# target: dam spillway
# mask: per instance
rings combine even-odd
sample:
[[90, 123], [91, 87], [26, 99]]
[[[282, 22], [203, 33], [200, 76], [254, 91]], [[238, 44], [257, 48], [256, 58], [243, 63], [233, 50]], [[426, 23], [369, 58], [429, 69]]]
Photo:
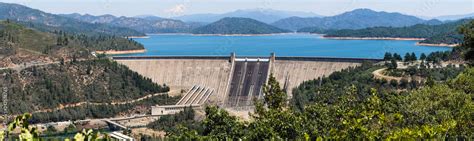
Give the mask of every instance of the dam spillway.
[[330, 75], [332, 73], [346, 68], [358, 66], [365, 61], [376, 62], [383, 61], [378, 59], [342, 58], [308, 57], [277, 57], [273, 55], [265, 57], [249, 57], [241, 56], [237, 57], [233, 54], [230, 56], [148, 56], [112, 57], [115, 61], [126, 66], [144, 76], [149, 78], [154, 82], [160, 84], [165, 84], [172, 89], [187, 90], [197, 85], [207, 87], [215, 91], [206, 102], [225, 107], [236, 107], [252, 105], [253, 98], [260, 98], [262, 95], [262, 87], [266, 82], [271, 73], [280, 84], [282, 88], [286, 89], [287, 93], [291, 96], [291, 90], [303, 82]]
[[234, 71], [230, 80], [230, 88], [228, 92], [226, 101], [225, 106], [229, 107], [233, 107], [246, 106], [252, 105], [252, 100], [255, 98], [259, 98], [262, 94], [262, 87], [266, 82], [269, 72], [269, 59], [260, 59], [235, 59]]

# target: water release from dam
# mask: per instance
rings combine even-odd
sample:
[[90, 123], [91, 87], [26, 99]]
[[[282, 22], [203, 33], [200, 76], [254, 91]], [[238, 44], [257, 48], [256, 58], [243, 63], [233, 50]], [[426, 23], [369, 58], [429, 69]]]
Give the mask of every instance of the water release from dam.
[[417, 41], [374, 40], [343, 40], [323, 39], [321, 35], [307, 34], [287, 34], [273, 35], [251, 36], [226, 36], [204, 35], [174, 34], [164, 34], [160, 35], [149, 35], [150, 38], [133, 39], [144, 45], [147, 51], [144, 53], [125, 55], [128, 56], [225, 56], [232, 52], [240, 55], [251, 56], [267, 56], [271, 53], [275, 53], [279, 56], [296, 56], [319, 57], [354, 58], [373, 58], [378, 59], [382, 58], [385, 52], [397, 53], [403, 55], [408, 52], [415, 52], [418, 56], [422, 53], [428, 54], [431, 52], [452, 50], [448, 47], [435, 47], [419, 46], [415, 45]]

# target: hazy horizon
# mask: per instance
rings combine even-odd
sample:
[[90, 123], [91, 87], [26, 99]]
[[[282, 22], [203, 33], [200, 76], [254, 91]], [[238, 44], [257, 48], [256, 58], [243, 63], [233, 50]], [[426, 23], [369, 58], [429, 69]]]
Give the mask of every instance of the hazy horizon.
[[474, 13], [473, 0], [421, 0], [417, 1], [407, 0], [390, 1], [386, 0], [340, 0], [336, 2], [328, 0], [295, 0], [291, 1], [277, 0], [230, 0], [226, 1], [210, 0], [199, 0], [194, 1], [188, 0], [168, 0], [164, 1], [158, 0], [144, 0], [140, 2], [121, 0], [70, 0], [66, 1], [54, 0], [40, 0], [36, 1], [30, 0], [1, 0], [1, 2], [20, 4], [47, 12], [57, 14], [69, 14], [73, 13], [97, 15], [111, 14], [117, 16], [127, 16], [152, 15], [166, 18], [186, 15], [199, 14], [219, 14], [238, 10], [253, 9], [268, 9], [285, 11], [308, 12], [324, 16], [332, 16], [356, 9], [365, 8], [377, 11], [394, 12], [422, 17], [427, 17], [431, 18], [440, 16], [453, 15], [461, 15]]

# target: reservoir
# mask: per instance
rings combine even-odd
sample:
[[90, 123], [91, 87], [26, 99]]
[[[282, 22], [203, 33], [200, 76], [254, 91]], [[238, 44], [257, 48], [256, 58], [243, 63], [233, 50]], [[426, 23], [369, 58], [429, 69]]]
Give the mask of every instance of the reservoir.
[[324, 39], [321, 35], [309, 34], [284, 34], [272, 35], [250, 36], [228, 36], [206, 35], [174, 34], [163, 34], [159, 35], [149, 35], [149, 38], [143, 38], [133, 39], [145, 45], [146, 53], [122, 55], [120, 56], [224, 56], [228, 56], [231, 52], [235, 52], [238, 56], [269, 56], [273, 51], [278, 56], [327, 57], [350, 58], [371, 58], [378, 59], [383, 58], [385, 52], [397, 53], [403, 55], [408, 52], [415, 52], [418, 56], [422, 53], [428, 54], [437, 51], [447, 51], [452, 49], [449, 47], [435, 47], [419, 46], [415, 45], [417, 41], [380, 40], [346, 40]]

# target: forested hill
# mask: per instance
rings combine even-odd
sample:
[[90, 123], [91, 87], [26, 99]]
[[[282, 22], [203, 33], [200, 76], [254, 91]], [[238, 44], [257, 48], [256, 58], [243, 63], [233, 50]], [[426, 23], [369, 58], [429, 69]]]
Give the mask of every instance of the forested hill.
[[38, 25], [45, 25], [53, 28], [56, 30], [60, 30], [65, 31], [71, 33], [78, 33], [90, 35], [105, 35], [128, 36], [144, 36], [145, 34], [132, 29], [121, 27], [110, 26], [105, 24], [95, 24], [79, 21], [78, 20], [53, 14], [48, 13], [21, 5], [15, 4], [4, 3], [0, 2], [0, 20], [5, 20], [9, 19], [13, 21], [18, 21], [21, 23], [34, 23]]
[[324, 37], [381, 37], [404, 38], [427, 38], [421, 43], [427, 43], [440, 44], [438, 43], [455, 44], [462, 42], [462, 36], [459, 34], [457, 32], [458, 27], [468, 22], [469, 20], [465, 20], [461, 20], [454, 22], [447, 23], [438, 25], [428, 25], [420, 24], [412, 26], [406, 27], [378, 27], [362, 29], [354, 30], [347, 29], [343, 30], [329, 31]]
[[[98, 60], [74, 61], [55, 64], [31, 67], [25, 69], [20, 72], [5, 70], [0, 70], [0, 86], [8, 88], [9, 108], [8, 114], [34, 113], [33, 115], [35, 122], [61, 121], [74, 120], [89, 118], [98, 118], [113, 117], [120, 113], [124, 113], [141, 105], [148, 107], [157, 104], [162, 105], [175, 103], [177, 98], [172, 98], [165, 95], [157, 96], [137, 102], [121, 105], [108, 105], [114, 102], [125, 102], [135, 100], [151, 94], [160, 93], [170, 91], [167, 86], [157, 84], [122, 65], [107, 59], [96, 59]], [[35, 113], [42, 110], [68, 106], [72, 107], [50, 113]], [[101, 105], [97, 104], [93, 105], [77, 105], [84, 102], [97, 103], [105, 103]]]
[[280, 28], [292, 30], [298, 30], [302, 28], [310, 27], [314, 27], [324, 29], [360, 29], [369, 27], [382, 26], [391, 26], [396, 27], [409, 26], [423, 23], [426, 21], [416, 17], [397, 13], [380, 12], [367, 9], [357, 9], [352, 11], [346, 12], [338, 15], [326, 17], [311, 17], [309, 18], [293, 17], [282, 19], [271, 24], [272, 25]]
[[231, 18], [224, 18], [218, 21], [202, 27], [196, 28], [198, 29], [193, 30], [192, 34], [264, 34], [281, 33], [285, 33], [290, 31], [282, 29], [267, 24], [253, 19], [247, 18], [237, 18], [233, 17]]
[[25, 27], [11, 21], [0, 21], [0, 67], [4, 67], [21, 64], [29, 62], [52, 62], [61, 59], [67, 59], [65, 60], [84, 58], [90, 58], [90, 51], [103, 50], [126, 50], [143, 49], [144, 46], [132, 40], [120, 37], [103, 35], [92, 36], [88, 36], [81, 34], [69, 34], [63, 31], [49, 32], [42, 32], [35, 29]]

